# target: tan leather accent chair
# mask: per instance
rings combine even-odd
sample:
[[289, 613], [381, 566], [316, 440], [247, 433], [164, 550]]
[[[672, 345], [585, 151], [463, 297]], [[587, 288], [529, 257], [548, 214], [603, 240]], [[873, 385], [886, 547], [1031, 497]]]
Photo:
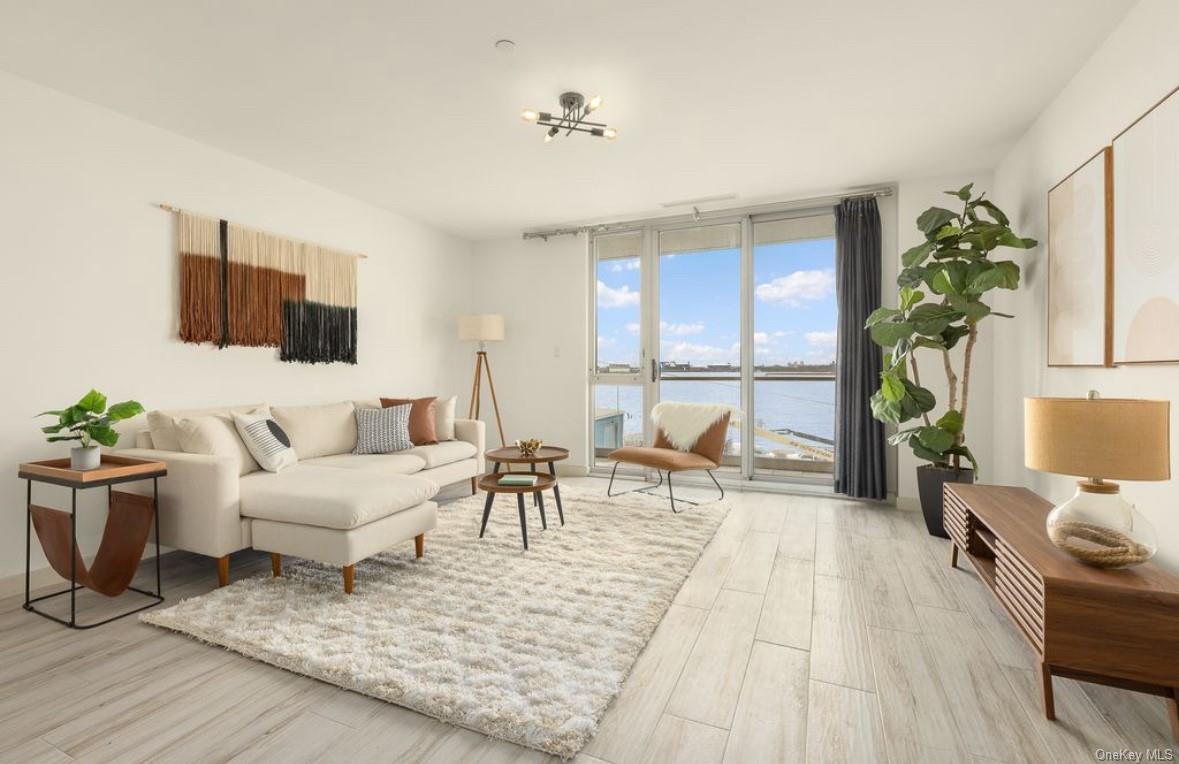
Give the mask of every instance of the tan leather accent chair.
[[[650, 446], [627, 446], [613, 451], [606, 457], [615, 462], [607, 492], [611, 497], [633, 492], [647, 492], [657, 490], [663, 484], [663, 472], [667, 472], [668, 496], [673, 512], [678, 512], [672, 485], [672, 473], [693, 470], [705, 470], [720, 492], [719, 500], [724, 498], [724, 490], [711, 471], [719, 468], [723, 455], [731, 414], [725, 413], [702, 434], [688, 451], [682, 451], [672, 446], [662, 429], [657, 429], [654, 444]], [[612, 487], [618, 467], [622, 463], [633, 464], [656, 470], [660, 481], [654, 486], [614, 493]], [[696, 505], [700, 503], [680, 498], [678, 503]]]

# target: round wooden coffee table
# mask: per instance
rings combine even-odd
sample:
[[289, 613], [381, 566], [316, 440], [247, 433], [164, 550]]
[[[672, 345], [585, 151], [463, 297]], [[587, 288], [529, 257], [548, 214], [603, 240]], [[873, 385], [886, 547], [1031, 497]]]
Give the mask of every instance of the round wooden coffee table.
[[[556, 478], [555, 462], [569, 458], [569, 450], [563, 447], [546, 445], [541, 447], [531, 456], [526, 456], [515, 446], [498, 448], [489, 450], [485, 453], [486, 459], [493, 463], [492, 474], [498, 474], [502, 465], [528, 464], [532, 473], [537, 473], [537, 464], [548, 464], [550, 474], [554, 479], [552, 486], [555, 502], [557, 506], [561, 525], [564, 525], [563, 508]], [[538, 491], [534, 496], [534, 502], [540, 502]]]
[[528, 550], [528, 543], [524, 494], [531, 493], [536, 498], [542, 521], [542, 526], [547, 529], [543, 498], [543, 491], [551, 488], [556, 489], [557, 479], [551, 475], [537, 474], [537, 483], [531, 486], [509, 485], [500, 485], [499, 480], [502, 476], [514, 474], [529, 475], [534, 473], [518, 472], [485, 474], [479, 481], [478, 487], [487, 493], [480, 532], [480, 539], [484, 534], [496, 494], [516, 494], [519, 514], [520, 526], [524, 548]]

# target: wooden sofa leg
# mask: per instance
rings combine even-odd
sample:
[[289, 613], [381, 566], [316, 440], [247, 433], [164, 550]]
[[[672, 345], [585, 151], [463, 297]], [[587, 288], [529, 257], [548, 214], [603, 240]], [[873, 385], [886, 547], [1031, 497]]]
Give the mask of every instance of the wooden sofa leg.
[[278, 553], [271, 553], [270, 556], [272, 568], [273, 577], [281, 577], [282, 573], [282, 556]]
[[471, 494], [474, 495], [477, 493], [477, 477], [470, 477], [471, 487]]
[[218, 581], [218, 586], [221, 587], [228, 585], [229, 581], [229, 555], [223, 555], [217, 559]]
[[424, 533], [416, 535], [414, 539], [415, 549], [415, 556], [419, 559], [423, 557], [424, 551]]
[[344, 590], [346, 594], [352, 594], [354, 586], [354, 565], [348, 565], [343, 567]]

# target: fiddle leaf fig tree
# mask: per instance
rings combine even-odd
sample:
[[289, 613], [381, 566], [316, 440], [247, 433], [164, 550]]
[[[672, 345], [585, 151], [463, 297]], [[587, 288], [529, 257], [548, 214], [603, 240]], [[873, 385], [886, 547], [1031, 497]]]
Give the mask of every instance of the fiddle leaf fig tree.
[[[880, 388], [871, 398], [871, 410], [875, 419], [897, 425], [919, 420], [914, 426], [902, 427], [888, 440], [893, 444], [907, 443], [918, 458], [944, 469], [960, 469], [963, 457], [977, 470], [978, 466], [965, 440], [973, 353], [977, 340], [979, 323], [989, 316], [1012, 317], [993, 310], [984, 299], [994, 289], [1017, 289], [1020, 278], [1020, 265], [1010, 260], [992, 260], [992, 253], [999, 248], [1029, 249], [1038, 245], [1034, 239], [1020, 237], [1011, 230], [1008, 217], [983, 194], [972, 196], [973, 183], [946, 193], [962, 203], [960, 212], [933, 206], [919, 216], [916, 224], [926, 240], [901, 255], [898, 308], [877, 308], [865, 322], [872, 340], [885, 349]], [[945, 411], [935, 419], [932, 414], [938, 404], [932, 392], [922, 386], [915, 355], [921, 349], [940, 354], [949, 390]], [[964, 342], [960, 373], [955, 368], [950, 352]]]

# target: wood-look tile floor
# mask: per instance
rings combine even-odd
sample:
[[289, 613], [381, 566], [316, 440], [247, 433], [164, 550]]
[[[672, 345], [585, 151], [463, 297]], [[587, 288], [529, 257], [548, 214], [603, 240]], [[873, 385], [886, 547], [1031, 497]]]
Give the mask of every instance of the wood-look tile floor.
[[[731, 510], [636, 664], [579, 762], [991, 762], [1093, 761], [1096, 750], [1168, 748], [1172, 745], [1161, 699], [1056, 678], [1058, 722], [1047, 722], [1040, 713], [1031, 653], [972, 571], [948, 568], [949, 542], [927, 536], [917, 513], [832, 498], [730, 492]], [[89, 631], [71, 631], [22, 610], [18, 597], [0, 601], [0, 760], [16, 762], [125, 761], [210, 762], [536, 762], [555, 759], [166, 632], [126, 619]], [[163, 557], [165, 594], [171, 602], [209, 590], [217, 583], [211, 559], [175, 552]], [[268, 556], [248, 551], [232, 556], [231, 576], [269, 575]], [[91, 618], [110, 605], [84, 596], [82, 614]], [[587, 478], [562, 481], [604, 491], [604, 481]]]

